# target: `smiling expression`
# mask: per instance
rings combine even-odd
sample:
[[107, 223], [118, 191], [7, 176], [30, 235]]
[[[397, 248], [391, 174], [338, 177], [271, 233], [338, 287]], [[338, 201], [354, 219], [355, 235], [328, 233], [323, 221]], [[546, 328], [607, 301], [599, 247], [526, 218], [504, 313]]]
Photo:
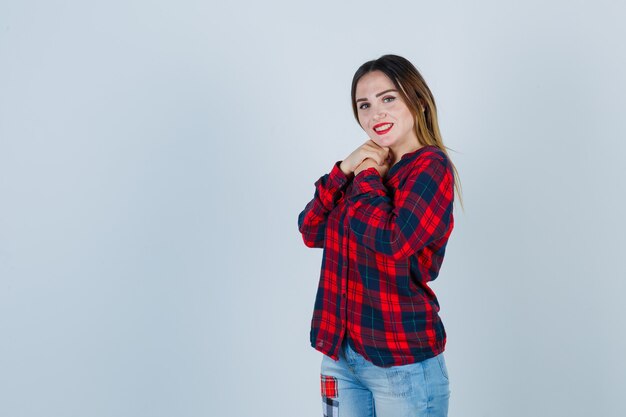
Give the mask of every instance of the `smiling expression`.
[[360, 125], [372, 140], [381, 147], [390, 147], [398, 159], [403, 154], [420, 147], [414, 127], [414, 117], [410, 110], [404, 102], [392, 81], [382, 71], [376, 70], [366, 74], [359, 79], [356, 88], [356, 103]]

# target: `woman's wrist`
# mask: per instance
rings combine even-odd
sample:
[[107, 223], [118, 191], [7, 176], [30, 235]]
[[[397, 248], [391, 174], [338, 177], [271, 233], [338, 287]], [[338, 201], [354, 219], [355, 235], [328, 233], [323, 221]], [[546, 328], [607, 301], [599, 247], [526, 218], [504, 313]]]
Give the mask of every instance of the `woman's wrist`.
[[342, 161], [339, 166], [340, 170], [347, 176], [348, 176], [353, 173], [353, 170], [348, 170], [346, 166], [345, 165], [345, 161]]

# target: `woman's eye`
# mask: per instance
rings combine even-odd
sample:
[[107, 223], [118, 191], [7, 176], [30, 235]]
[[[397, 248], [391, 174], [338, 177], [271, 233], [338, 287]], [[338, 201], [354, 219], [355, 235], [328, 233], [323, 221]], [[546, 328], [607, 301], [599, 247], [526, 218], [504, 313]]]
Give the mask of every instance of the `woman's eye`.
[[[396, 99], [392, 96], [388, 96], [384, 98], [383, 97], [383, 102], [390, 102]], [[362, 110], [366, 108], [366, 107], [363, 106], [369, 106], [369, 104], [368, 103], [364, 103], [360, 105], [359, 108], [360, 109]], [[388, 100], [390, 101], [387, 101]]]

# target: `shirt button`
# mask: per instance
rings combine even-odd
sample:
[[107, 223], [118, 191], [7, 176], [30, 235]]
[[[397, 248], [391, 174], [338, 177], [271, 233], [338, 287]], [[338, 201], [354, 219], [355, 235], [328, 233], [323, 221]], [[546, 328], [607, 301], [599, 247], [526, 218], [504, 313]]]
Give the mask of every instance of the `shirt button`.
[[342, 293], [342, 297], [345, 298], [346, 298], [346, 293]]

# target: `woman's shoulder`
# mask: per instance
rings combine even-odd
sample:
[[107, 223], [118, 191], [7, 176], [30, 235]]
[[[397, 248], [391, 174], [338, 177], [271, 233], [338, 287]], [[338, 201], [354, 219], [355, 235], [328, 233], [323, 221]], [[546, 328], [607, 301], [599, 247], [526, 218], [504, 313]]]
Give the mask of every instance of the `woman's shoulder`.
[[442, 161], [445, 165], [449, 165], [449, 159], [447, 154], [443, 150], [436, 146], [432, 145], [427, 145], [418, 149], [414, 158], [412, 158], [412, 165], [421, 165], [430, 160], [438, 160]]
[[447, 154], [436, 146], [426, 145], [409, 154], [405, 154], [405, 157], [399, 164], [398, 170], [393, 173], [389, 185], [399, 189], [403, 187], [406, 182], [412, 177], [419, 175], [425, 171], [433, 170], [437, 170], [439, 164], [444, 164], [446, 171], [452, 171]]

